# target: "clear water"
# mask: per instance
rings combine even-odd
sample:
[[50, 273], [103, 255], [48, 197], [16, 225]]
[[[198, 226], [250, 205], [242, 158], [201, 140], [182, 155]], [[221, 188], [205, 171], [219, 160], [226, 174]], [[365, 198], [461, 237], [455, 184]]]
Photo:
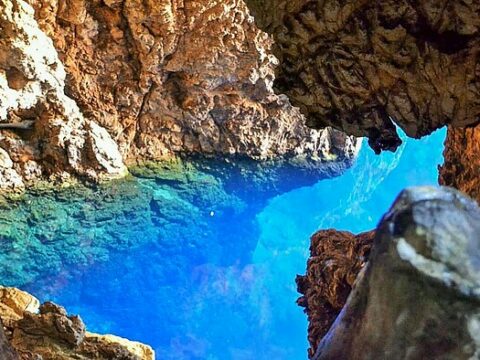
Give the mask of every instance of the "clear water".
[[[308, 254], [309, 236], [318, 229], [332, 227], [358, 232], [373, 228], [401, 190], [407, 186], [437, 184], [437, 165], [441, 163], [445, 131], [439, 131], [424, 140], [404, 139], [405, 143], [395, 154], [387, 153], [377, 156], [365, 145], [355, 165], [341, 177], [321, 181], [274, 196], [274, 192], [262, 191], [268, 184], [268, 176], [255, 188], [225, 173], [200, 172], [192, 169], [116, 183], [97, 189], [36, 192], [18, 201], [3, 204], [0, 213], [0, 283], [24, 288], [43, 300], [52, 300], [63, 305], [72, 313], [80, 313], [90, 331], [115, 334], [153, 345], [159, 359], [306, 359], [306, 317], [295, 303], [297, 296], [294, 275], [304, 273]], [[297, 175], [293, 169], [284, 179], [294, 180]]]

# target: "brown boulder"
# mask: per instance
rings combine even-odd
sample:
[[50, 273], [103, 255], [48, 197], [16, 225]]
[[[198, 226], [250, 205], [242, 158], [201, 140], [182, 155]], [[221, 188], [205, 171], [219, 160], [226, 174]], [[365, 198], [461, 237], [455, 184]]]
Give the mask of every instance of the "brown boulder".
[[314, 354], [320, 342], [331, 326], [343, 307], [358, 274], [367, 261], [375, 233], [372, 231], [356, 235], [349, 232], [332, 230], [321, 230], [311, 237], [310, 256], [307, 266], [307, 272], [305, 276], [297, 276], [296, 280], [299, 293], [304, 295], [297, 300], [298, 305], [304, 307], [309, 320], [308, 335], [310, 346], [308, 351], [310, 358]]

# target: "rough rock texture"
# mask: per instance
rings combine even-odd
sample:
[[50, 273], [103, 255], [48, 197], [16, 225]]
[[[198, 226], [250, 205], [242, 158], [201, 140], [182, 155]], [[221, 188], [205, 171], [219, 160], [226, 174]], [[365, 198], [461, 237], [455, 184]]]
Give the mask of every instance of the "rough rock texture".
[[18, 354], [14, 351], [5, 335], [2, 323], [0, 319], [0, 358], [3, 360], [17, 360], [19, 359]]
[[446, 124], [463, 127], [477, 123], [480, 115], [480, 80], [478, 63], [480, 16], [480, 1], [434, 1], [384, 0], [380, 1], [322, 0], [247, 0], [258, 26], [273, 35], [276, 45], [274, 51], [280, 61], [276, 82], [277, 91], [287, 94], [293, 105], [298, 106], [307, 117], [309, 125], [318, 128], [331, 126], [357, 136], [368, 136], [374, 151], [393, 150], [401, 143], [393, 123], [398, 124], [409, 136], [420, 137]]
[[123, 162], [134, 163], [167, 159], [178, 153], [246, 157], [258, 160], [285, 158], [308, 159], [320, 166], [323, 161], [340, 161], [353, 158], [356, 140], [336, 131], [317, 131], [307, 128], [298, 109], [292, 107], [286, 97], [275, 95], [272, 90], [274, 58], [270, 53], [271, 42], [267, 35], [257, 29], [243, 2], [236, 0], [173, 0], [149, 1], [137, 0], [2, 0], [0, 4], [0, 166], [1, 187], [19, 188], [27, 181], [52, 176], [63, 178], [71, 175], [95, 180], [105, 177], [119, 176], [125, 173]]
[[462, 191], [478, 201], [480, 204], [480, 126], [463, 129], [453, 128], [449, 128], [445, 146], [444, 156], [445, 160], [444, 164], [440, 169], [439, 180], [440, 184], [453, 187]]
[[34, 10], [22, 0], [0, 0], [0, 177], [0, 188], [21, 188], [25, 182], [40, 177], [66, 177], [70, 174], [94, 180], [123, 176], [126, 172], [120, 153], [106, 130], [95, 123], [85, 118], [74, 100], [65, 95], [65, 70], [57, 55], [51, 40], [40, 29], [34, 18]]
[[6, 288], [0, 287], [0, 318], [9, 319], [5, 323], [7, 338], [22, 360], [50, 359], [55, 360], [89, 360], [93, 359], [102, 360], [154, 360], [154, 351], [148, 346], [110, 335], [99, 335], [86, 332], [84, 322], [77, 316], [68, 316], [64, 308], [49, 302], [40, 305], [37, 299], [25, 292], [14, 288]]
[[304, 307], [309, 319], [308, 338], [311, 347], [308, 351], [309, 358], [313, 356], [322, 338], [327, 332], [345, 304], [358, 274], [367, 261], [375, 234], [374, 230], [354, 236], [351, 232], [332, 230], [322, 230], [313, 235], [311, 239], [310, 256], [307, 266], [307, 272], [305, 276], [297, 276], [296, 280], [299, 293], [304, 295], [297, 300], [298, 305]]
[[361, 272], [344, 308], [335, 322], [318, 347], [313, 359], [476, 359], [480, 357], [480, 242], [478, 236], [480, 232], [480, 209], [476, 203], [454, 189], [421, 187], [404, 190], [379, 225], [368, 264]]
[[[118, 143], [125, 157], [130, 160], [158, 159], [178, 152], [227, 155], [239, 154], [258, 159], [273, 158], [284, 155], [328, 156], [329, 150], [321, 139], [323, 133], [310, 130], [305, 125], [299, 111], [291, 106], [285, 96], [276, 96], [271, 89], [275, 59], [270, 53], [270, 38], [256, 28], [243, 1], [235, 0], [146, 0], [120, 0], [116, 1], [78, 0], [69, 1], [35, 0], [33, 4], [42, 27], [52, 38], [69, 75], [68, 90], [85, 113], [107, 128]], [[334, 141], [340, 144], [346, 138], [338, 133]]]

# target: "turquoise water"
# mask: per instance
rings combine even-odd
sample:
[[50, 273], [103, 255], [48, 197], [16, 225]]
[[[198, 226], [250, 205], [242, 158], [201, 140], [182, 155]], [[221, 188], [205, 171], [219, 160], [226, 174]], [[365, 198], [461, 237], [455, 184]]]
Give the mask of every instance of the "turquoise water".
[[[317, 181], [313, 178], [309, 180], [292, 169], [278, 177], [275, 191], [269, 191], [269, 175], [255, 179], [232, 176], [229, 170], [219, 171], [191, 168], [177, 170], [160, 176], [150, 174], [95, 189], [68, 189], [62, 192], [35, 192], [14, 203], [3, 204], [0, 214], [0, 259], [5, 266], [0, 272], [0, 283], [17, 286], [32, 292], [42, 300], [52, 300], [64, 305], [70, 313], [80, 313], [90, 331], [115, 334], [152, 345], [159, 359], [306, 359], [306, 317], [295, 303], [297, 297], [295, 275], [304, 273], [308, 256], [309, 236], [318, 229], [332, 227], [358, 232], [373, 228], [401, 190], [410, 185], [436, 184], [445, 133], [442, 129], [424, 140], [405, 139], [404, 145], [394, 154], [387, 152], [378, 157], [365, 145], [356, 163], [340, 177]], [[297, 178], [300, 187], [292, 190], [291, 182]]]

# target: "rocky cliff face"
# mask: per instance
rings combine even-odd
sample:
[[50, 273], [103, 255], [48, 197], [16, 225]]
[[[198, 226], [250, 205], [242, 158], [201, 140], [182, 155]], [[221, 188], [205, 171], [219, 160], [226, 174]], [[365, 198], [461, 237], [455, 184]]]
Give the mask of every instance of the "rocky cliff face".
[[232, 0], [225, 1], [55, 0], [2, 0], [0, 4], [0, 131], [0, 171], [2, 187], [20, 187], [32, 180], [44, 177], [66, 178], [70, 175], [96, 180], [125, 174], [125, 164], [170, 158], [177, 154], [199, 154], [224, 157], [235, 156], [259, 160], [285, 158], [308, 159], [319, 162], [352, 157], [356, 141], [338, 132], [311, 130], [304, 125], [304, 119], [297, 109], [292, 107], [286, 97], [272, 92], [273, 70], [276, 60], [270, 53], [271, 41], [268, 36], [257, 29], [243, 2]]
[[154, 360], [155, 356], [153, 350], [148, 346], [110, 335], [100, 335], [86, 332], [84, 323], [79, 316], [69, 316], [63, 308], [55, 304], [48, 302], [40, 305], [39, 301], [29, 294], [18, 289], [0, 287], [0, 316], [4, 321], [4, 327], [0, 328], [0, 344], [6, 339], [5, 346], [0, 345], [0, 357], [6, 360], [14, 359], [29, 360], [43, 359], [66, 360], [74, 359], [85, 360], [97, 359], [102, 360]]
[[480, 2], [451, 1], [447, 3], [435, 1], [340, 1], [299, 0], [295, 1], [247, 0], [258, 25], [273, 36], [276, 44], [274, 52], [281, 61], [277, 71], [276, 87], [278, 91], [287, 94], [294, 105], [299, 107], [307, 117], [309, 125], [317, 128], [331, 126], [357, 136], [368, 136], [374, 151], [393, 150], [401, 143], [394, 124], [399, 125], [410, 137], [420, 137], [446, 124], [461, 127], [478, 123], [480, 111], [480, 77], [478, 71], [479, 31]]

